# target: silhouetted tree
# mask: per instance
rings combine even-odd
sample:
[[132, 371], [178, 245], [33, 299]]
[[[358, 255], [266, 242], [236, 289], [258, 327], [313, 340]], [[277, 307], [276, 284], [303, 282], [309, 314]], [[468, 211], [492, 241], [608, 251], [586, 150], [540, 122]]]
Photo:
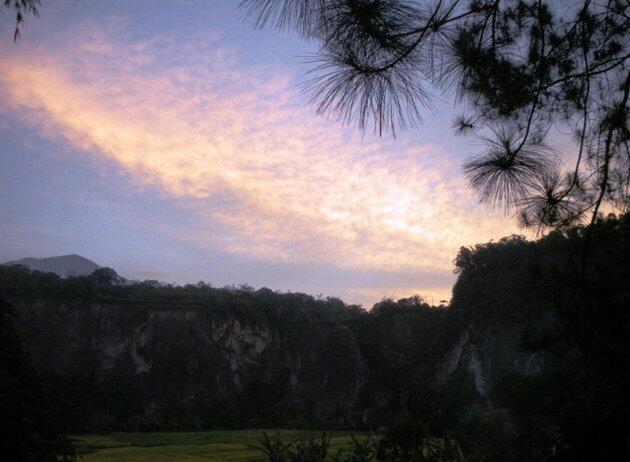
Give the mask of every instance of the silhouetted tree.
[[114, 269], [106, 267], [98, 268], [89, 276], [93, 279], [102, 284], [110, 285], [114, 283], [118, 280], [118, 275]]
[[39, 8], [41, 4], [41, 0], [3, 0], [3, 4], [5, 8], [13, 10], [16, 18], [16, 23], [13, 38], [15, 42], [20, 36], [20, 27], [23, 21], [25, 14], [29, 14], [35, 17], [39, 17]]
[[[628, 96], [630, 88], [628, 33], [630, 26], [630, 4], [623, 0], [600, 2], [585, 0], [569, 4], [539, 0], [436, 0], [243, 0], [240, 5], [257, 28], [270, 24], [279, 29], [297, 31], [304, 39], [316, 42], [320, 48], [308, 61], [314, 64], [303, 87], [320, 114], [328, 113], [363, 129], [371, 125], [379, 133], [412, 127], [421, 120], [421, 109], [431, 105], [430, 91], [455, 92], [465, 112], [454, 121], [455, 133], [475, 135], [485, 146], [484, 152], [465, 163], [464, 170], [469, 183], [482, 201], [513, 211], [520, 225], [542, 229], [569, 225], [591, 214], [591, 223], [604, 203], [627, 210], [630, 179], [628, 139]], [[564, 172], [551, 146], [546, 143], [548, 133], [554, 127], [562, 127], [575, 135], [577, 158], [574, 168]]]

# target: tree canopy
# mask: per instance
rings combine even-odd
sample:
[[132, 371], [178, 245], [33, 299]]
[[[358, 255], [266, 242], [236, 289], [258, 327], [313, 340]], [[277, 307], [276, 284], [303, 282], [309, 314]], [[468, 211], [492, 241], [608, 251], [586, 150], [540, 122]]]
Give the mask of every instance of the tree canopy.
[[[379, 133], [414, 127], [421, 121], [423, 109], [432, 106], [431, 92], [437, 90], [444, 95], [454, 95], [463, 113], [452, 122], [455, 133], [474, 137], [485, 147], [463, 165], [467, 181], [482, 202], [509, 210], [521, 225], [542, 230], [566, 226], [597, 215], [604, 204], [623, 212], [627, 210], [630, 179], [630, 152], [628, 148], [628, 99], [630, 84], [628, 33], [630, 26], [629, 2], [623, 0], [566, 2], [535, 0], [293, 0], [243, 0], [240, 5], [256, 27], [270, 26], [299, 33], [302, 38], [319, 44], [319, 51], [307, 60], [312, 66], [303, 87], [319, 114], [333, 114], [345, 123], [372, 128]], [[574, 164], [565, 168], [549, 139], [553, 130], [572, 134], [576, 156]]]

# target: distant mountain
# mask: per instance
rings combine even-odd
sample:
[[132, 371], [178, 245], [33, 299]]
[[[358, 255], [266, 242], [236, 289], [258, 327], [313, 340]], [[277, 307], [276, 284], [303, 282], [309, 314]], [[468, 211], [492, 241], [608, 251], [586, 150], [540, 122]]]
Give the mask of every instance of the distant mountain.
[[64, 277], [89, 275], [99, 268], [99, 265], [92, 261], [79, 255], [74, 254], [45, 258], [26, 258], [19, 260], [2, 263], [2, 265], [22, 265], [28, 267], [32, 270], [36, 270], [46, 272], [52, 272]]

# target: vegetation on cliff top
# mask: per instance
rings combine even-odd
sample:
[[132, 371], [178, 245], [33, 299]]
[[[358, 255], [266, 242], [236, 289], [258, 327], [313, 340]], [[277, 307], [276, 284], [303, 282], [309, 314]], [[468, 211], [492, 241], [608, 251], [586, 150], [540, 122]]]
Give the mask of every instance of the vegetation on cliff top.
[[[582, 258], [587, 228], [575, 227], [553, 233], [535, 242], [516, 236], [460, 250], [455, 262], [458, 277], [450, 307], [431, 307], [416, 297], [378, 302], [369, 312], [336, 299], [319, 299], [302, 294], [280, 294], [267, 289], [235, 288], [212, 288], [207, 285], [165, 286], [149, 282], [127, 285], [116, 284], [112, 273], [103, 270], [87, 277], [62, 279], [52, 274], [29, 271], [20, 267], [0, 267], [0, 295], [22, 309], [39, 302], [48, 322], [54, 322], [58, 307], [79, 312], [89, 310], [89, 306], [116, 307], [117, 312], [140, 313], [168, 308], [170, 313], [182, 310], [228, 316], [253, 325], [264, 324], [295, 339], [285, 345], [298, 345], [324, 332], [343, 333], [339, 338], [357, 350], [365, 366], [357, 399], [321, 420], [314, 408], [285, 405], [290, 378], [265, 367], [244, 382], [242, 392], [221, 397], [218, 402], [200, 401], [193, 409], [211, 406], [192, 420], [184, 420], [188, 407], [177, 405], [162, 407], [157, 420], [142, 422], [143, 387], [137, 387], [135, 367], [126, 376], [113, 374], [128, 369], [105, 369], [85, 361], [79, 370], [36, 371], [53, 408], [49, 414], [59, 417], [59, 428], [65, 431], [116, 429], [207, 428], [280, 426], [282, 421], [298, 423], [294, 410], [299, 409], [302, 427], [349, 425], [367, 429], [394, 428], [411, 421], [430, 437], [454, 436], [469, 460], [544, 460], [561, 456], [567, 459], [611, 460], [626, 452], [628, 396], [629, 306], [630, 295], [624, 274], [630, 274], [630, 215], [600, 219], [591, 235], [587, 260]], [[471, 363], [461, 364], [444, 376], [446, 358], [464, 334], [477, 355], [494, 354], [488, 347], [502, 335], [517, 336], [516, 343], [525, 354], [540, 359], [541, 369], [526, 374], [515, 370], [493, 370], [484, 396], [475, 385]], [[313, 372], [323, 376], [335, 360], [332, 355]], [[171, 350], [175, 365], [186, 360], [179, 347]], [[174, 347], [190, 334], [171, 339], [160, 338]], [[160, 383], [179, 389], [177, 376]], [[58, 331], [57, 341], [63, 341], [63, 330]], [[344, 363], [346, 371], [357, 365]], [[478, 361], [493, 360], [477, 356]]]

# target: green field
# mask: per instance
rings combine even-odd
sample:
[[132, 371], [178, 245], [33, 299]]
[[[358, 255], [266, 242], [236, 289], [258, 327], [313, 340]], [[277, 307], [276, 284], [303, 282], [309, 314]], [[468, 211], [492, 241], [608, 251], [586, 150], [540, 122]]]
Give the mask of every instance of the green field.
[[[78, 435], [71, 438], [77, 449], [78, 460], [91, 462], [100, 461], [182, 461], [186, 462], [199, 461], [264, 461], [263, 453], [250, 446], [258, 444], [258, 440], [262, 435], [263, 430], [241, 430], [233, 431], [158, 433], [113, 433], [105, 435]], [[279, 430], [283, 441], [294, 441], [321, 437], [321, 431], [289, 430]], [[348, 447], [350, 440], [350, 432], [335, 432], [332, 437], [329, 454], [333, 454]], [[277, 430], [266, 430], [271, 437]]]

